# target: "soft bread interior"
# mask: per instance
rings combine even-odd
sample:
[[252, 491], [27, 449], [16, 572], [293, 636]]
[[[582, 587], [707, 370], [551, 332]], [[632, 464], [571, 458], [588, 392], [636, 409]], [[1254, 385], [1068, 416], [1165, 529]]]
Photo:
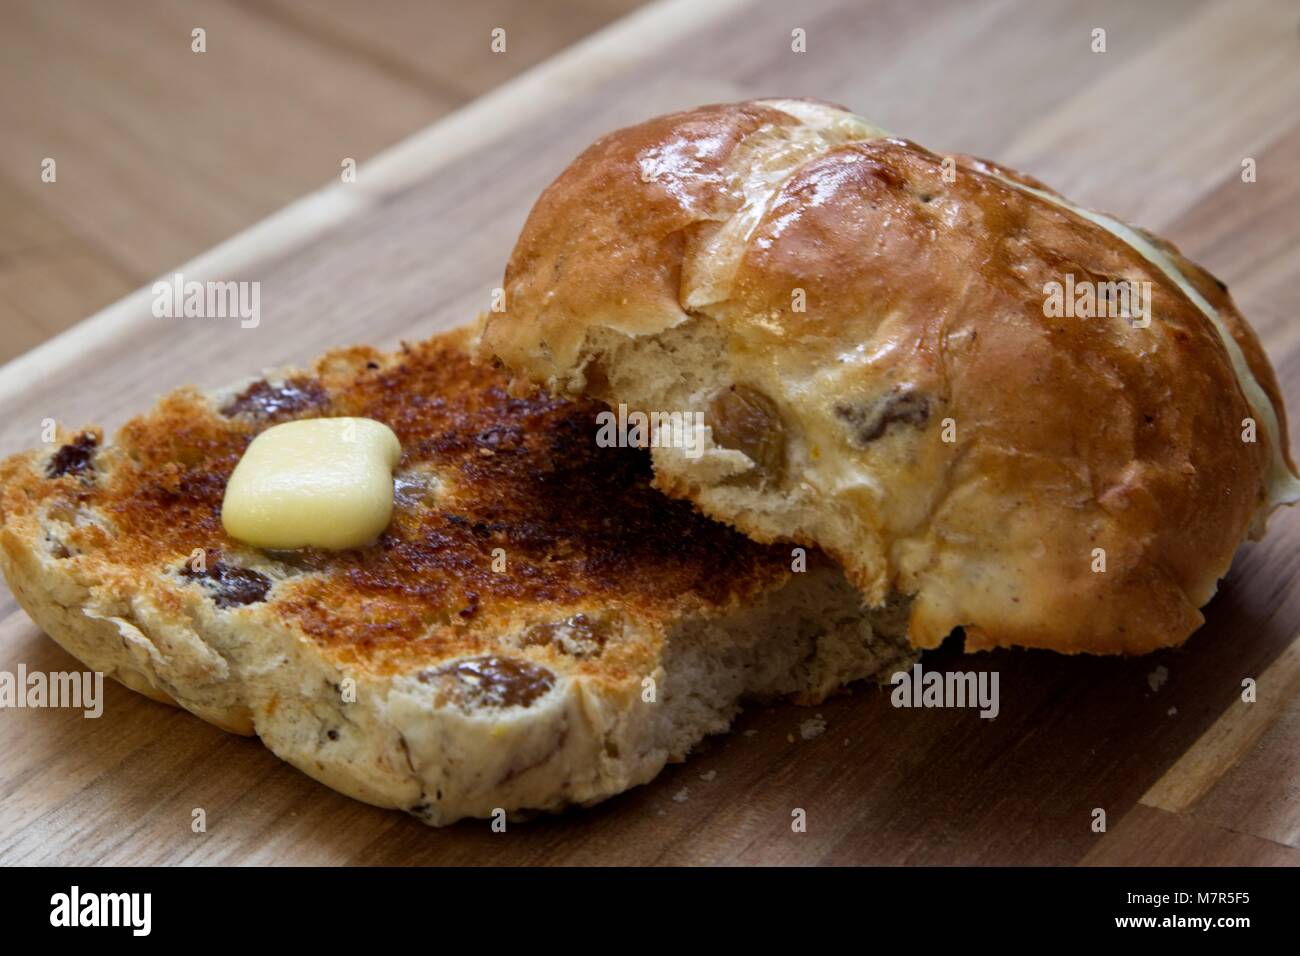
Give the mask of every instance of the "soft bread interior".
[[[619, 403], [648, 415], [678, 412], [703, 425], [689, 448], [666, 432], [650, 437], [656, 485], [676, 496], [692, 499], [706, 515], [732, 525], [757, 541], [813, 543], [840, 559], [852, 556], [849, 567], [880, 568], [879, 575], [855, 580], [873, 605], [883, 605], [891, 596], [884, 583], [885, 556], [876, 527], [862, 520], [861, 485], [874, 483], [871, 474], [842, 475], [843, 459], [823, 454], [811, 427], [805, 427], [798, 410], [783, 402], [778, 389], [751, 387], [739, 398], [734, 397], [738, 380], [729, 365], [720, 324], [708, 317], [694, 317], [662, 333], [634, 338], [603, 328], [590, 331], [583, 354], [583, 388], [612, 405]], [[767, 454], [774, 442], [780, 452]]]

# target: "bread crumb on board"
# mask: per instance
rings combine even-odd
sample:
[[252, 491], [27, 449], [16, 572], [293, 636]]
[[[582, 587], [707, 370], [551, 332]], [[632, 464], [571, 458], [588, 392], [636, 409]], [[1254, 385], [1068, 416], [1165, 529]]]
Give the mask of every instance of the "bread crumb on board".
[[1169, 674], [1168, 668], [1163, 665], [1159, 665], [1147, 676], [1148, 684], [1152, 692], [1158, 692], [1168, 680]]
[[827, 727], [827, 723], [821, 714], [817, 714], [815, 717], [807, 719], [801, 722], [800, 727], [800, 735], [803, 740], [810, 740], [820, 736], [824, 733]]

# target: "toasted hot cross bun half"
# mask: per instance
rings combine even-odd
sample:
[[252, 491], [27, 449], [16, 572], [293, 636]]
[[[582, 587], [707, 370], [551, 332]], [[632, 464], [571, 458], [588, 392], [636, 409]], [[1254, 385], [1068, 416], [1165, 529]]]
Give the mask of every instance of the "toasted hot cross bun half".
[[[0, 569], [20, 604], [49, 635], [87, 665], [156, 700], [179, 706], [228, 731], [257, 735], [277, 756], [338, 791], [378, 806], [399, 808], [430, 824], [592, 803], [648, 780], [711, 733], [724, 731], [744, 700], [792, 697], [812, 704], [849, 682], [910, 665], [901, 607], [866, 612], [840, 568], [815, 551], [794, 565], [789, 547], [763, 546], [653, 490], [645, 451], [596, 444], [598, 404], [537, 395], [512, 399], [504, 373], [469, 361], [469, 334], [461, 329], [387, 354], [363, 346], [332, 351], [305, 370], [282, 369], [214, 395], [181, 388], [124, 426], [110, 443], [97, 428], [60, 434], [60, 443], [0, 461]], [[264, 551], [226, 535], [220, 515], [227, 480], [253, 437], [281, 422], [323, 416], [361, 416], [388, 424], [402, 441], [391, 524], [374, 546], [348, 551]]]
[[817, 545], [839, 560], [869, 603], [910, 600], [909, 638], [918, 647], [934, 647], [960, 627], [968, 650], [1014, 645], [1076, 652], [1140, 654], [1187, 639], [1244, 537], [1260, 534], [1271, 509], [1300, 495], [1276, 377], [1258, 341], [1221, 283], [1161, 239], [1075, 205], [1032, 178], [983, 160], [935, 154], [829, 104], [804, 100], [767, 100], [705, 107], [654, 119], [600, 138], [545, 191], [530, 214], [505, 272], [505, 310], [488, 316], [481, 347], [524, 381], [649, 413], [700, 412], [705, 451], [691, 455], [663, 432], [653, 452], [657, 486], [763, 542], [785, 540]]

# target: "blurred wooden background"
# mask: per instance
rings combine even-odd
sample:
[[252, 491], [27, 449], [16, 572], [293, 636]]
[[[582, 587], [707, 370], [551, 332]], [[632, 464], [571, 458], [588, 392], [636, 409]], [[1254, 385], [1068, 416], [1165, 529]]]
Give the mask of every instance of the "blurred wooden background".
[[[0, 9], [0, 303], [0, 363], [16, 356], [340, 174], [342, 159], [364, 160], [639, 5], [639, 0], [7, 0]], [[506, 52], [491, 52], [491, 30], [506, 30]], [[193, 29], [206, 30], [206, 53], [191, 51]], [[41, 163], [54, 158], [57, 181], [42, 182]]]

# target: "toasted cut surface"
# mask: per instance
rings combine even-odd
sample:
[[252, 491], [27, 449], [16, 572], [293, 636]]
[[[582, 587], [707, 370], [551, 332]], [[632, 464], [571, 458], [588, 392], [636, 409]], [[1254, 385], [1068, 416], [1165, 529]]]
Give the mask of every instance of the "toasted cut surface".
[[[275, 754], [358, 800], [409, 811], [430, 823], [592, 802], [649, 779], [706, 734], [724, 731], [743, 697], [793, 696], [810, 702], [903, 658], [903, 609], [866, 616], [841, 571], [815, 551], [805, 572], [792, 571], [790, 548], [761, 546], [651, 489], [649, 457], [639, 449], [597, 447], [597, 402], [509, 396], [504, 374], [469, 362], [469, 332], [461, 330], [388, 354], [361, 347], [330, 352], [307, 371], [286, 370], [213, 396], [182, 388], [122, 428], [110, 445], [95, 428], [61, 434], [58, 444], [9, 459], [0, 466], [0, 566], [21, 604], [41, 626], [83, 662], [160, 701], [175, 703], [230, 731], [257, 734]], [[251, 438], [274, 423], [310, 416], [358, 416], [387, 423], [402, 441], [392, 523], [375, 546], [355, 551], [268, 553], [229, 539], [219, 518], [225, 483]]]
[[[1260, 532], [1273, 506], [1300, 498], [1277, 381], [1256, 336], [1235, 309], [1225, 287], [1162, 240], [1075, 205], [1027, 176], [977, 159], [937, 154], [887, 134], [843, 109], [814, 101], [774, 100], [705, 107], [657, 118], [599, 139], [536, 202], [506, 269], [506, 312], [489, 315], [481, 346], [519, 377], [558, 393], [590, 395], [648, 413], [686, 411], [704, 415], [706, 453], [692, 457], [668, 442], [654, 452], [657, 485], [759, 540], [814, 543], [839, 560], [870, 602], [901, 594], [910, 599], [909, 638], [930, 648], [961, 626], [968, 650], [1015, 644], [1067, 652], [1138, 653], [1181, 642], [1202, 622], [1201, 612], [1245, 536]], [[1088, 310], [1066, 288], [1099, 295]], [[1062, 288], [1062, 309], [1048, 304], [1053, 283]]]

